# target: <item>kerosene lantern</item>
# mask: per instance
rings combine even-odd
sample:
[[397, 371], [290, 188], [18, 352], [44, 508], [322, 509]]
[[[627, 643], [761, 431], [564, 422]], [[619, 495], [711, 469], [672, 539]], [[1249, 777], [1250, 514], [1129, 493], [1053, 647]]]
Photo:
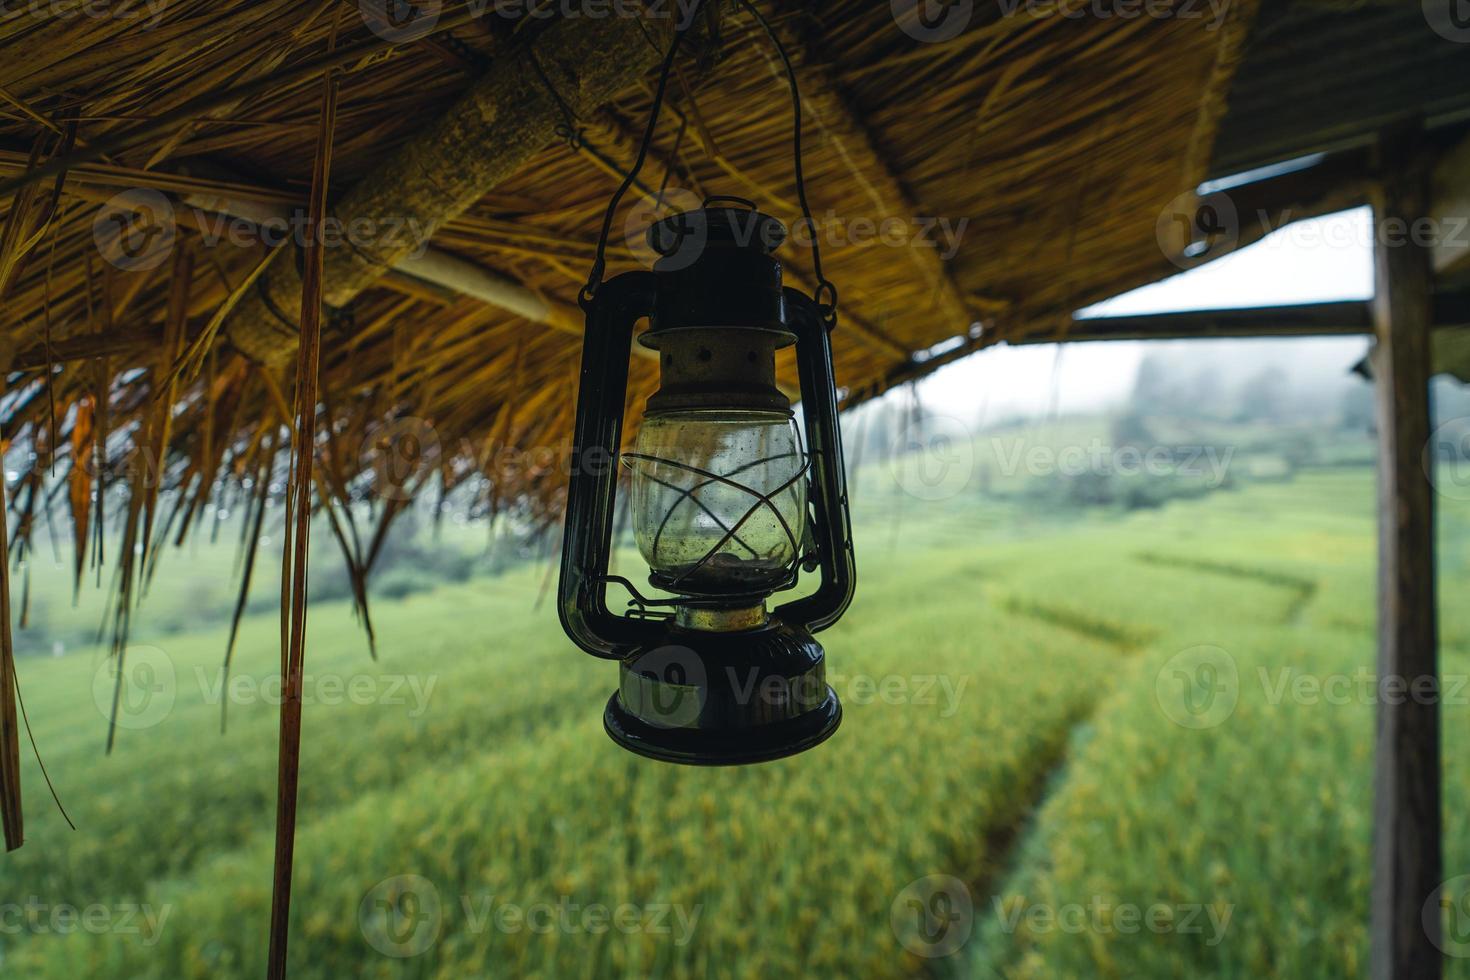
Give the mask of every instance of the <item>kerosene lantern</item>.
[[[559, 595], [561, 621], [567, 633], [585, 652], [620, 663], [620, 686], [606, 706], [604, 725], [615, 742], [639, 754], [666, 761], [702, 765], [744, 764], [780, 758], [816, 746], [837, 729], [842, 707], [825, 679], [824, 651], [812, 635], [838, 621], [853, 597], [854, 563], [829, 336], [831, 316], [814, 298], [782, 284], [782, 266], [774, 254], [787, 234], [781, 223], [739, 199], [721, 198], [654, 224], [647, 236], [659, 258], [651, 271], [626, 272], [582, 294], [586, 323]], [[647, 401], [634, 451], [620, 455], [630, 353], [636, 326], [645, 317], [650, 325], [637, 341], [658, 354], [662, 384]], [[654, 595], [609, 572], [619, 465], [630, 469], [632, 521]], [[776, 380], [776, 351], [795, 344], [804, 432]], [[610, 610], [606, 588], [615, 582], [632, 596], [627, 613]], [[819, 575], [815, 589], [800, 588], [803, 575]], [[775, 597], [795, 589], [802, 596], [777, 604]]]

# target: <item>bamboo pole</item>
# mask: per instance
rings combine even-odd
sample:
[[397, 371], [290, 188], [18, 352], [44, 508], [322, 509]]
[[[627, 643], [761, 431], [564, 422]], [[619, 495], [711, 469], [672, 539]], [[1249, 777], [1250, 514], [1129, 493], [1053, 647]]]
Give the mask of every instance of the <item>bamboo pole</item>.
[[[5, 849], [9, 851], [19, 848], [24, 840], [22, 800], [21, 794], [19, 721], [16, 709], [17, 687], [11, 627], [7, 529], [8, 513], [4, 490], [4, 475], [0, 472], [0, 822], [3, 826]], [[0, 394], [3, 394], [3, 374], [0, 374]]]
[[[391, 156], [375, 173], [360, 181], [333, 209], [343, 227], [358, 225], [395, 229], [369, 243], [327, 250], [324, 272], [325, 303], [342, 307], [420, 246], [444, 223], [461, 214], [554, 141], [562, 110], [523, 57], [498, 61], [456, 104]], [[578, 114], [590, 112], [631, 84], [656, 63], [659, 53], [644, 31], [660, 31], [660, 22], [625, 18], [579, 18], [554, 22], [535, 42], [536, 57], [563, 100]], [[223, 325], [224, 333], [242, 352], [268, 366], [288, 364], [297, 346], [297, 328], [292, 311], [302, 283], [292, 254], [281, 254], [272, 263], [255, 294], [241, 301]]]

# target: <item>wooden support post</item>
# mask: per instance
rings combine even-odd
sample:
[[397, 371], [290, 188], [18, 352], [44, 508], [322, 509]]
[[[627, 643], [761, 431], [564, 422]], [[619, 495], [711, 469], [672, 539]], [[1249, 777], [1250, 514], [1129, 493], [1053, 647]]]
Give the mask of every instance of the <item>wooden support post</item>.
[[[1371, 916], [1371, 976], [1377, 980], [1438, 980], [1442, 973], [1438, 916], [1424, 916], [1424, 905], [1442, 882], [1441, 766], [1437, 658], [1433, 493], [1423, 461], [1430, 433], [1428, 396], [1432, 277], [1429, 252], [1409, 233], [1415, 221], [1428, 214], [1427, 171], [1415, 154], [1414, 139], [1384, 140], [1381, 178], [1374, 190], [1376, 296], [1373, 304], [1379, 445], [1379, 688], [1376, 747]], [[1414, 695], [1432, 683], [1433, 696]]]

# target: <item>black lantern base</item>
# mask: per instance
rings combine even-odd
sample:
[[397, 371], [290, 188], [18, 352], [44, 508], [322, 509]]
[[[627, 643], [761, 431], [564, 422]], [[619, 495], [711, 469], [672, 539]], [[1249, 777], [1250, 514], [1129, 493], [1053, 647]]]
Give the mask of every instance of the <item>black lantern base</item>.
[[605, 729], [616, 743], [640, 755], [672, 763], [709, 766], [748, 764], [778, 759], [810, 749], [830, 737], [841, 722], [841, 707], [835, 692], [826, 684], [824, 651], [808, 632], [774, 621], [759, 629], [725, 633], [669, 627], [662, 642], [634, 653], [622, 661], [620, 690], [609, 700], [604, 716]]

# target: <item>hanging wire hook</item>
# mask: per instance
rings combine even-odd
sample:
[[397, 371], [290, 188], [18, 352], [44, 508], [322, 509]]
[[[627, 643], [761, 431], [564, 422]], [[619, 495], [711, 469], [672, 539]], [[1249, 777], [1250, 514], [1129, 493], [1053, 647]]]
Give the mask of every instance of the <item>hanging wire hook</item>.
[[634, 166], [621, 183], [608, 205], [598, 240], [594, 262], [587, 282], [582, 291], [581, 297], [584, 303], [591, 301], [600, 286], [606, 265], [606, 248], [617, 208], [643, 168], [654, 136], [666, 93], [673, 65], [686, 33], [695, 21], [704, 0], [696, 0], [686, 20], [676, 25], [674, 38], [668, 49], [661, 67], [659, 79], [649, 118]]
[[[839, 294], [835, 285], [823, 272], [817, 229], [806, 193], [803, 154], [803, 111], [798, 77], [785, 46], [767, 20], [749, 0], [737, 0], [759, 24], [773, 45], [784, 67], [790, 86], [793, 111], [793, 151], [796, 188], [802, 211], [802, 221], [810, 237], [813, 269], [817, 284], [814, 297], [829, 331], [836, 325]], [[687, 18], [675, 28], [675, 36], [669, 47], [661, 67], [657, 89], [634, 167], [625, 177], [609, 203], [598, 240], [594, 262], [588, 280], [581, 293], [583, 303], [591, 301], [601, 284], [606, 265], [606, 247], [617, 208], [643, 167], [655, 133], [673, 66], [686, 32], [694, 23], [704, 0], [696, 0]]]
[[580, 151], [585, 144], [585, 128], [580, 127], [575, 113], [553, 84], [540, 64], [533, 47], [527, 46], [525, 52], [537, 76], [561, 112], [564, 121], [555, 128], [555, 133], [574, 151]]
[[829, 330], [836, 324], [839, 294], [836, 287], [823, 273], [817, 230], [806, 195], [803, 156], [803, 112], [798, 78], [786, 48], [767, 20], [749, 0], [739, 0], [740, 5], [757, 21], [773, 45], [785, 69], [790, 86], [793, 108], [793, 144], [796, 187], [805, 225], [810, 236], [814, 275], [818, 283], [814, 296]]

